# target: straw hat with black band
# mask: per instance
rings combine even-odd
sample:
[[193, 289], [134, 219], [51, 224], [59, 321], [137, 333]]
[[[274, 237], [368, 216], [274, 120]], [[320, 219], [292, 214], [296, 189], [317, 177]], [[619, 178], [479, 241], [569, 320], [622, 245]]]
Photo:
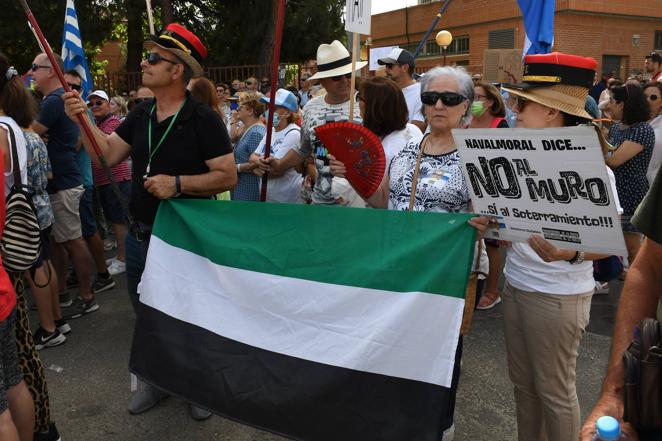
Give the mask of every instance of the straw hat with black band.
[[[314, 80], [333, 77], [347, 74], [352, 72], [352, 59], [351, 55], [341, 42], [335, 40], [330, 44], [322, 44], [318, 47], [317, 54], [317, 68], [318, 72], [308, 79]], [[358, 61], [355, 67], [357, 71], [363, 68], [368, 63], [364, 61]]]
[[154, 35], [150, 36], [150, 40], [144, 42], [145, 49], [149, 50], [155, 46], [170, 52], [178, 58], [191, 69], [193, 77], [198, 77], [203, 75], [203, 70], [201, 64], [207, 55], [207, 50], [201, 41], [197, 36], [180, 24], [174, 23], [170, 23], [158, 36]]
[[504, 83], [501, 87], [509, 93], [532, 101], [551, 108], [557, 109], [568, 114], [591, 120], [591, 115], [586, 112], [585, 107], [586, 98], [592, 85], [597, 67], [597, 62], [592, 58], [555, 52], [548, 54], [526, 55], [524, 61], [524, 73], [521, 84]]

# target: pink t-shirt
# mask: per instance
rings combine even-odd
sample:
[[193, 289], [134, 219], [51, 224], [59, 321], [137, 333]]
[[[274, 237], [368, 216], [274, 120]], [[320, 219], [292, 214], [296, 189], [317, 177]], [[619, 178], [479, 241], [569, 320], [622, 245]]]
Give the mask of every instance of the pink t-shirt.
[[[125, 160], [114, 166], [111, 170], [113, 177], [116, 182], [129, 181], [131, 180], [131, 172], [128, 162]], [[114, 132], [117, 127], [121, 124], [121, 120], [117, 117], [112, 115], [100, 121], [97, 119], [97, 127], [104, 133], [108, 135]], [[95, 185], [100, 186], [110, 184], [110, 180], [106, 175], [102, 168], [92, 162], [92, 172]]]

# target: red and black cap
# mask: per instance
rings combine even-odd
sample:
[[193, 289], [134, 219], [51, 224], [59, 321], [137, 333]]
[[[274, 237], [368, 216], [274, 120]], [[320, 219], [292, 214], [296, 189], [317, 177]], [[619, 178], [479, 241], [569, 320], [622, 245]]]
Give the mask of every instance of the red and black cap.
[[146, 41], [144, 45], [147, 50], [156, 45], [173, 53], [191, 68], [195, 77], [203, 75], [201, 64], [207, 55], [207, 49], [197, 36], [183, 26], [177, 23], [170, 23], [158, 36], [152, 35], [149, 41]]
[[556, 85], [575, 86], [586, 88], [592, 87], [597, 67], [597, 62], [592, 58], [554, 52], [555, 53], [528, 55], [524, 57], [524, 72], [521, 83], [515, 84], [508, 84], [507, 87], [525, 90], [530, 88], [547, 87]]

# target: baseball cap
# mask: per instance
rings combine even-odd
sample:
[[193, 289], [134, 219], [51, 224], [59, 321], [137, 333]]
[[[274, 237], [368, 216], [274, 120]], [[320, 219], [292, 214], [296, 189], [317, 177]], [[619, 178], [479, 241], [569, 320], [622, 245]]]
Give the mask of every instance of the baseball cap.
[[654, 51], [644, 57], [646, 58], [650, 58], [653, 62], [662, 64], [662, 55]]
[[398, 48], [394, 48], [387, 56], [378, 60], [378, 65], [395, 64], [407, 64], [413, 69], [415, 66], [415, 60], [412, 54], [408, 51], [404, 49]]
[[[298, 105], [297, 100], [293, 93], [285, 89], [281, 88], [277, 90], [275, 100], [275, 105], [278, 106], [283, 107], [293, 112], [298, 112]], [[259, 98], [260, 102], [268, 104], [270, 102], [269, 97], [263, 96]]]
[[107, 93], [105, 91], [101, 90], [96, 90], [94, 91], [88, 95], [87, 100], [88, 104], [93, 95], [104, 100], [109, 101], [109, 97]]

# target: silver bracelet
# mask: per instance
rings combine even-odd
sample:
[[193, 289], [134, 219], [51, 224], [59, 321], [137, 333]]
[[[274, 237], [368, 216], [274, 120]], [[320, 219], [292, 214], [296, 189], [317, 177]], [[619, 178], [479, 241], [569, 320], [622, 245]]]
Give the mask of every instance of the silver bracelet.
[[241, 171], [240, 166], [241, 168], [241, 164], [239, 162], [237, 165], [237, 172], [240, 173]]

